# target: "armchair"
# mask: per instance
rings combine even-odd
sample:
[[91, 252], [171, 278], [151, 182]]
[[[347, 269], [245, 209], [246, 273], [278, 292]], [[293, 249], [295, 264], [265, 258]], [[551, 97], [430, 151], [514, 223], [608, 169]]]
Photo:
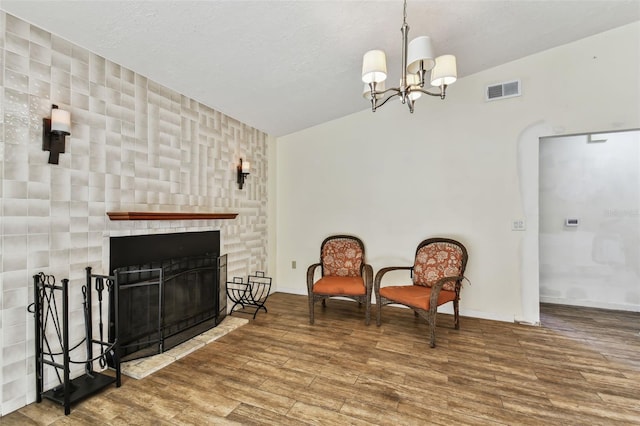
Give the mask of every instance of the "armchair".
[[[322, 300], [322, 304], [326, 307], [326, 300], [332, 297], [342, 297], [351, 299], [365, 305], [365, 325], [370, 324], [370, 311], [373, 282], [373, 270], [371, 266], [365, 263], [365, 251], [363, 242], [357, 237], [346, 235], [335, 235], [327, 238], [321, 243], [320, 262], [310, 265], [307, 270], [307, 282], [309, 309], [309, 323], [314, 325], [314, 306], [317, 301]], [[316, 270], [319, 266], [322, 275], [319, 280], [315, 281]]]
[[[459, 299], [461, 286], [468, 258], [467, 250], [460, 242], [445, 238], [432, 238], [422, 241], [417, 247], [413, 266], [385, 267], [376, 274], [374, 285], [377, 307], [376, 323], [380, 327], [382, 307], [389, 304], [399, 304], [411, 308], [415, 313], [426, 320], [429, 326], [430, 346], [435, 348], [435, 332], [437, 307], [446, 303], [453, 302], [454, 312], [454, 328], [459, 330]], [[385, 274], [395, 270], [410, 270], [413, 281], [411, 285], [391, 286], [381, 287], [381, 282]]]

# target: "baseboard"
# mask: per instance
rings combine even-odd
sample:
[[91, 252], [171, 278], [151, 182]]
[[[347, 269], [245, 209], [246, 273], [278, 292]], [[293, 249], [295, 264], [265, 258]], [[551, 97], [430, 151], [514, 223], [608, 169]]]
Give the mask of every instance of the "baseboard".
[[640, 312], [640, 305], [635, 305], [625, 304], [609, 303], [598, 301], [594, 301], [570, 299], [559, 298], [544, 296], [540, 296], [540, 302], [542, 303], [559, 304], [564, 305], [586, 307], [602, 309], [626, 311], [636, 312]]
[[[514, 322], [514, 315], [505, 315], [489, 312], [470, 310], [460, 308], [460, 315], [464, 317], [470, 317], [491, 320], [505, 322]], [[300, 295], [307, 295], [306, 290], [302, 292], [297, 288], [278, 287], [277, 292]], [[453, 308], [450, 303], [439, 308], [438, 312], [449, 314], [453, 314]], [[375, 301], [372, 302], [372, 307], [376, 305]], [[401, 305], [393, 305], [395, 306], [402, 307]]]
[[307, 291], [306, 288], [302, 290], [298, 288], [291, 288], [278, 286], [276, 290], [276, 292], [284, 293], [289, 294], [303, 295], [307, 295]]

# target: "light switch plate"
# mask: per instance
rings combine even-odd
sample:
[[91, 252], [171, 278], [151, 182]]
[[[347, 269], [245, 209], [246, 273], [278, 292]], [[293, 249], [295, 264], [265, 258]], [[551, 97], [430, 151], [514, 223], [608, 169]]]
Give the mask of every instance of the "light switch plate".
[[512, 231], [522, 231], [526, 230], [526, 223], [524, 219], [516, 219], [512, 221], [512, 228], [511, 226]]

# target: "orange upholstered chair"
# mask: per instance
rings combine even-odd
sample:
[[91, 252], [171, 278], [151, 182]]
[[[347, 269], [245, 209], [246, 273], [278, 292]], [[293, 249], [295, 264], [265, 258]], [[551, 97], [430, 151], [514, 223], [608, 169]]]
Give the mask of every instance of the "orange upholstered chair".
[[[342, 297], [351, 299], [365, 304], [365, 325], [370, 323], [370, 311], [373, 282], [373, 271], [371, 266], [365, 263], [365, 251], [363, 242], [355, 236], [343, 235], [335, 235], [327, 238], [322, 242], [320, 253], [320, 262], [309, 266], [307, 272], [307, 281], [309, 308], [309, 318], [310, 324], [314, 324], [314, 303], [322, 299], [323, 306], [326, 306], [326, 300], [332, 297]], [[320, 278], [315, 282], [316, 270], [319, 266], [321, 273]]]
[[[381, 313], [383, 305], [392, 304], [399, 304], [409, 307], [418, 315], [425, 319], [429, 325], [430, 339], [430, 346], [435, 348], [435, 334], [437, 307], [448, 302], [453, 302], [454, 312], [454, 328], [459, 330], [459, 298], [461, 286], [468, 258], [467, 250], [460, 242], [445, 238], [431, 238], [423, 241], [418, 245], [413, 266], [387, 267], [382, 269], [376, 274], [374, 285], [377, 304], [377, 325], [381, 326]], [[408, 270], [412, 272], [412, 285], [400, 285], [381, 287], [381, 282], [385, 274], [394, 270]]]

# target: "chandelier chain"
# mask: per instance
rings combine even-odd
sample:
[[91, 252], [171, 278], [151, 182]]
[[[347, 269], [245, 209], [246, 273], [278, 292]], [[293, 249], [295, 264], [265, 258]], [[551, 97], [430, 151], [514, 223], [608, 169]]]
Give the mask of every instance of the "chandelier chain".
[[406, 20], [407, 14], [406, 12], [407, 8], [407, 4], [406, 0], [404, 0], [403, 15], [403, 24], [407, 25], [406, 24]]

